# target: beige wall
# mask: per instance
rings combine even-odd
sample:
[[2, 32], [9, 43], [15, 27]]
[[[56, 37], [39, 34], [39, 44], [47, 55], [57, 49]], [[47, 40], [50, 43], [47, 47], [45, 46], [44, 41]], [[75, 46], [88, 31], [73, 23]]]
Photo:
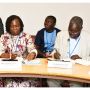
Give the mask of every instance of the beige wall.
[[14, 14], [19, 15], [22, 19], [24, 23], [25, 27], [24, 26], [24, 31], [28, 33], [33, 34], [35, 35], [39, 29], [43, 28], [44, 18], [45, 20], [46, 16], [50, 15], [54, 15], [57, 19], [57, 22], [56, 27], [61, 29], [62, 30], [67, 30], [69, 21], [71, 18], [72, 17], [77, 15], [78, 16], [82, 17], [84, 21], [83, 29], [88, 31], [90, 32], [90, 5], [89, 3], [85, 3], [81, 4], [82, 3], [75, 3], [77, 4], [73, 3], [74, 4], [70, 3], [0, 3], [0, 15], [4, 23], [5, 23], [6, 18], [10, 15]]

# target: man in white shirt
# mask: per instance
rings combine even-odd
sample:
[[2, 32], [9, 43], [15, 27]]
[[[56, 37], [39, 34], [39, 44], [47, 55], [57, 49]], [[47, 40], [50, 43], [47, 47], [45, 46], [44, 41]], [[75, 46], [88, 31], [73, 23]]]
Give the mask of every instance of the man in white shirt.
[[[68, 31], [62, 31], [59, 33], [58, 33], [55, 44], [55, 49], [57, 49], [53, 51], [54, 54], [53, 55], [54, 58], [58, 56], [58, 52], [60, 54], [58, 58], [63, 59], [67, 58], [71, 58], [73, 60], [79, 59], [88, 60], [86, 59], [90, 60], [90, 36], [89, 31], [87, 34], [87, 32], [82, 30], [83, 26], [83, 21], [81, 17], [75, 16], [70, 20], [70, 21], [68, 29]], [[51, 86], [60, 86], [58, 85], [62, 86], [62, 84], [63, 80], [62, 83], [60, 80], [56, 81], [58, 80], [53, 80], [53, 82], [50, 81], [52, 80], [47, 80], [48, 85]], [[70, 84], [65, 86], [75, 87], [78, 86], [82, 86], [82, 83], [80, 83], [68, 81], [69, 83]], [[54, 84], [57, 83], [59, 84]], [[56, 51], [57, 50], [57, 53]]]

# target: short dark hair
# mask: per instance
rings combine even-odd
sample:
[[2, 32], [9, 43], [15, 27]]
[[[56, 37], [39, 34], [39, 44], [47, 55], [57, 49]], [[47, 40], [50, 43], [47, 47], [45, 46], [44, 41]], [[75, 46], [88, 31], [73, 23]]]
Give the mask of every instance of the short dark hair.
[[77, 24], [80, 28], [82, 28], [83, 22], [82, 18], [78, 16], [75, 16], [71, 18], [70, 23], [69, 25], [73, 23]]
[[11, 22], [15, 19], [18, 19], [20, 23], [20, 32], [24, 31], [23, 30], [24, 25], [23, 22], [19, 16], [16, 15], [12, 15], [8, 17], [6, 21], [6, 31], [10, 34], [11, 34], [10, 29]]
[[53, 20], [54, 23], [56, 23], [56, 17], [51, 15], [49, 16], [47, 16], [45, 20], [49, 18]]

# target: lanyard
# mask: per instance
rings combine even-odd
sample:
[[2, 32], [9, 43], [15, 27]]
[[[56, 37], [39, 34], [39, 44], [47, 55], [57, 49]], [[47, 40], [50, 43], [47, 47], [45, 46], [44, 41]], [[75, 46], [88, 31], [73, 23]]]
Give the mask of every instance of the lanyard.
[[72, 54], [76, 48], [80, 40], [80, 38], [79, 38], [72, 51], [71, 52], [70, 54], [70, 40], [69, 43], [69, 56], [70, 58]]
[[17, 36], [15, 40], [12, 39], [14, 39], [11, 35], [12, 45], [11, 43], [12, 51], [12, 52], [16, 52], [17, 51], [17, 47], [19, 40], [20, 36]]

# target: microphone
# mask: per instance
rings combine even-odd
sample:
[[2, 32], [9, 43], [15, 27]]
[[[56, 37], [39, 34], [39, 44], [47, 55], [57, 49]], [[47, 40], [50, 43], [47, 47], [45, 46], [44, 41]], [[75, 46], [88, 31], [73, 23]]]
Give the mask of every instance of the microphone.
[[11, 44], [9, 44], [10, 52], [10, 56], [8, 61], [19, 61], [16, 59], [11, 58], [14, 56], [12, 56], [12, 52], [11, 48], [12, 48]]
[[9, 45], [10, 50], [9, 54], [10, 52], [10, 57], [9, 57], [11, 60], [11, 42]]
[[70, 40], [68, 37], [67, 41], [69, 42]]

